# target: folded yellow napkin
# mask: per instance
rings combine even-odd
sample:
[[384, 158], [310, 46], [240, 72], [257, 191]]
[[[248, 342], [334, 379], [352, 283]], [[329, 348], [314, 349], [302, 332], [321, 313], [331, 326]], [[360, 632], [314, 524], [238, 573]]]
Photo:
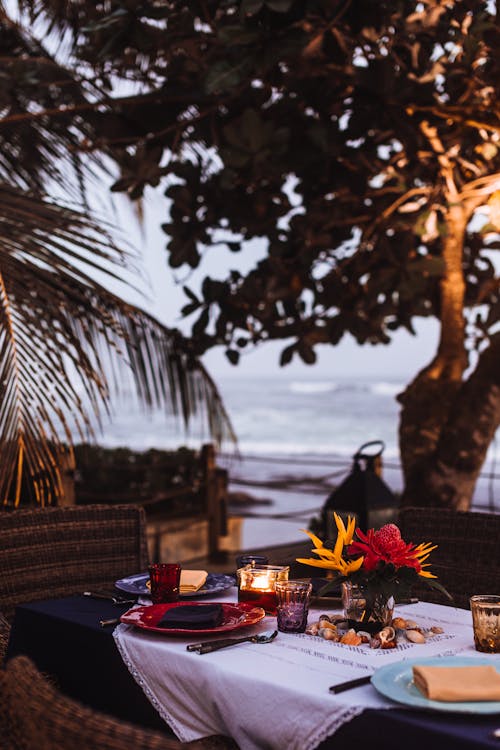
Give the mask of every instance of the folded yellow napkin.
[[187, 593], [197, 591], [205, 584], [207, 576], [207, 571], [199, 570], [187, 570], [181, 569], [180, 586], [180, 593]]
[[425, 697], [432, 700], [449, 702], [474, 701], [500, 701], [500, 675], [494, 667], [489, 665], [476, 666], [449, 667], [416, 665], [413, 668], [413, 679], [416, 686]]

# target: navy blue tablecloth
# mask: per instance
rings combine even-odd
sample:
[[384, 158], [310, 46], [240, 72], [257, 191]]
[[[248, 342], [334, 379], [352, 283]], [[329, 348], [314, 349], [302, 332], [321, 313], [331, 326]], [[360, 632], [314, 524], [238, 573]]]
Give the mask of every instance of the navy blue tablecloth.
[[[98, 620], [116, 617], [127, 609], [104, 601], [78, 596], [23, 605], [17, 608], [11, 634], [7, 658], [20, 654], [27, 654], [41, 671], [52, 675], [65, 693], [95, 708], [144, 726], [166, 731], [166, 726], [129, 673], [120, 656], [112, 637], [113, 627], [101, 628]], [[343, 750], [349, 748], [366, 748], [374, 750], [484, 750], [488, 748], [500, 750], [500, 742], [492, 737], [492, 731], [500, 725], [500, 715], [490, 715], [483, 717], [396, 708], [392, 710], [368, 710], [341, 727], [334, 735], [319, 746], [317, 750]], [[287, 705], [286, 710], [300, 710], [299, 706], [294, 708]]]

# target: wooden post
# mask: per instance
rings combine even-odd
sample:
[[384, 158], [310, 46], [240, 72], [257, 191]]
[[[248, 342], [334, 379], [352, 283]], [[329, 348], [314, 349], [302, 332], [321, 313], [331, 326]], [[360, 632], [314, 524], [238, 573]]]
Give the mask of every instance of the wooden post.
[[215, 557], [218, 549], [217, 526], [218, 505], [217, 500], [217, 490], [215, 478], [215, 450], [213, 444], [206, 444], [202, 446], [201, 456], [201, 460], [203, 468], [203, 479], [205, 491], [205, 510], [208, 520], [208, 549], [209, 557]]
[[227, 471], [217, 468], [214, 448], [213, 444], [207, 444], [202, 447], [201, 456], [205, 489], [205, 510], [208, 520], [208, 549], [209, 557], [215, 561], [222, 554], [219, 549], [219, 537], [227, 534], [227, 512], [226, 508], [227, 488]]

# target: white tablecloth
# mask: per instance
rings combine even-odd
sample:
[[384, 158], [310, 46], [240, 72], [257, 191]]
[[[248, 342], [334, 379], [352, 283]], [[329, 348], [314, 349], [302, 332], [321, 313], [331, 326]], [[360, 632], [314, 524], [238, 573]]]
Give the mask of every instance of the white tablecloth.
[[[370, 685], [335, 695], [328, 691], [329, 686], [363, 675], [371, 674], [380, 666], [406, 659], [457, 654], [475, 656], [470, 611], [419, 602], [418, 604], [398, 607], [397, 614], [414, 620], [426, 628], [437, 624], [445, 631], [421, 645], [407, 643], [393, 650], [374, 650], [365, 646], [351, 647], [303, 634], [280, 634], [269, 644], [244, 644], [205, 655], [186, 651], [186, 644], [204, 640], [201, 636], [185, 638], [149, 633], [123, 624], [114, 630], [115, 641], [129, 670], [160, 714], [183, 742], [214, 734], [230, 735], [243, 750], [312, 750], [342, 725], [367, 708], [394, 708], [396, 704], [382, 696]], [[276, 618], [267, 617], [257, 625], [244, 631], [235, 631], [234, 635], [275, 630]], [[309, 622], [314, 621], [321, 611], [310, 611]], [[218, 601], [236, 601], [233, 594]]]

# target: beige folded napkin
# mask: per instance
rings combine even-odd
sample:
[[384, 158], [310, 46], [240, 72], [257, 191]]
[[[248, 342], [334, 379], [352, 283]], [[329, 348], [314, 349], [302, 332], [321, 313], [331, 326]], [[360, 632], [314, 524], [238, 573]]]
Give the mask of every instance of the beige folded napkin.
[[500, 701], [500, 675], [494, 667], [489, 665], [477, 666], [445, 667], [437, 666], [415, 665], [413, 669], [413, 679], [416, 686], [425, 697], [432, 700], [449, 702], [474, 701]]
[[205, 583], [208, 575], [207, 571], [199, 570], [187, 570], [181, 569], [180, 588], [180, 593], [188, 593], [198, 591]]

